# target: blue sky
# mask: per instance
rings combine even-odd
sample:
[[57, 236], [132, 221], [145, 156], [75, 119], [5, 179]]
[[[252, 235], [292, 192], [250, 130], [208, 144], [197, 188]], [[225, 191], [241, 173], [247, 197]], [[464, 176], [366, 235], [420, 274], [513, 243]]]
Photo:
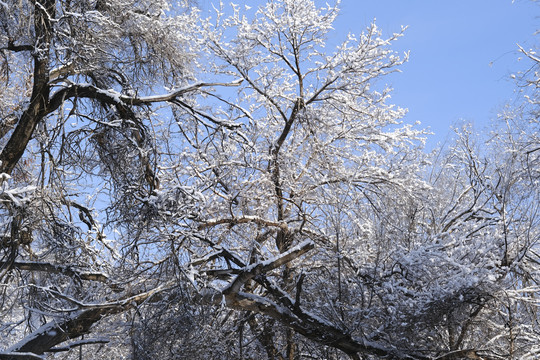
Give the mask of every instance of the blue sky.
[[359, 33], [373, 18], [384, 33], [398, 32], [401, 25], [408, 25], [405, 35], [393, 45], [393, 49], [402, 52], [410, 49], [410, 61], [402, 67], [402, 73], [396, 74], [387, 79], [394, 89], [392, 102], [409, 110], [406, 120], [412, 122], [418, 120], [425, 126], [429, 126], [436, 135], [428, 141], [428, 147], [433, 147], [436, 143], [445, 139], [451, 126], [463, 120], [473, 122], [477, 131], [489, 130], [489, 123], [503, 106], [514, 98], [516, 86], [509, 75], [526, 67], [526, 61], [518, 61], [517, 43], [527, 48], [534, 47], [534, 34], [540, 27], [540, 6], [528, 0], [466, 0], [445, 1], [410, 0], [342, 0], [342, 13], [336, 25], [337, 33]]
[[[436, 134], [428, 139], [428, 149], [443, 141], [450, 132], [450, 127], [463, 121], [474, 123], [476, 131], [489, 131], [489, 124], [504, 105], [514, 99], [516, 86], [509, 75], [525, 68], [527, 61], [519, 61], [518, 43], [525, 48], [534, 47], [534, 34], [540, 27], [540, 6], [529, 0], [458, 0], [452, 1], [430, 0], [341, 0], [341, 16], [335, 24], [334, 38], [328, 40], [339, 42], [349, 33], [361, 33], [374, 18], [385, 36], [400, 31], [402, 25], [408, 26], [404, 37], [393, 44], [393, 49], [399, 52], [410, 51], [410, 61], [401, 68], [401, 73], [394, 74], [383, 80], [394, 88], [391, 102], [410, 110], [404, 121], [412, 123], [418, 121]], [[209, 10], [217, 0], [198, 0], [202, 10]], [[262, 0], [232, 0], [236, 4], [257, 6]], [[324, 0], [316, 1], [324, 5]], [[221, 0], [226, 4], [230, 1]]]

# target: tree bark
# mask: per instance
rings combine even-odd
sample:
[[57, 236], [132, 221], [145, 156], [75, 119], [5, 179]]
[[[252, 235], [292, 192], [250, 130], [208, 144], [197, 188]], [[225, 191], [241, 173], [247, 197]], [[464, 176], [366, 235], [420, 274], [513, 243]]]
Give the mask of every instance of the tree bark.
[[34, 24], [36, 45], [33, 52], [34, 60], [33, 87], [28, 108], [23, 112], [14, 131], [0, 155], [0, 173], [11, 173], [22, 156], [38, 124], [45, 117], [49, 98], [50, 88], [49, 84], [50, 50], [50, 45], [52, 38], [52, 24], [51, 20], [55, 18], [55, 0], [43, 0], [43, 3], [36, 0], [34, 10]]

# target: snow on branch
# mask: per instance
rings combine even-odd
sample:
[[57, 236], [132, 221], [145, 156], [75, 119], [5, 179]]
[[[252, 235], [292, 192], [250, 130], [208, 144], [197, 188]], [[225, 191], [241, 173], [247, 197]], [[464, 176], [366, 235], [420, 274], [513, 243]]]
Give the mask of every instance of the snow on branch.
[[218, 86], [239, 86], [242, 80], [238, 80], [228, 83], [212, 83], [200, 82], [186, 86], [173, 92], [166, 94], [143, 97], [128, 96], [120, 93], [112, 89], [104, 90], [90, 84], [71, 84], [53, 94], [46, 112], [51, 113], [60, 107], [66, 99], [79, 97], [95, 99], [107, 103], [117, 105], [132, 105], [137, 106], [144, 105], [148, 105], [159, 102], [172, 102], [184, 94], [199, 90], [200, 88]]
[[[242, 81], [241, 79], [227, 83], [211, 83], [201, 82], [190, 85], [166, 94], [143, 97], [130, 96], [122, 94], [112, 89], [102, 89], [90, 84], [69, 84], [52, 95], [46, 110], [47, 115], [54, 112], [68, 99], [75, 98], [85, 98], [97, 100], [103, 103], [114, 105], [122, 112], [127, 110], [129, 106], [137, 106], [150, 105], [154, 103], [167, 102], [177, 105], [185, 109], [202, 121], [202, 118], [206, 119], [217, 125], [230, 129], [234, 129], [240, 127], [240, 125], [220, 120], [205, 112], [201, 111], [179, 99], [183, 94], [194, 92], [202, 88], [217, 86], [239, 86]], [[126, 112], [132, 114], [131, 109]]]
[[[305, 337], [318, 342], [335, 347], [356, 358], [356, 354], [366, 354], [395, 359], [424, 360], [446, 360], [455, 359], [456, 355], [468, 359], [478, 359], [479, 351], [471, 349], [443, 354], [435, 357], [419, 354], [405, 353], [384, 344], [364, 338], [355, 338], [345, 329], [340, 328], [295, 304], [282, 290], [274, 286], [283, 296], [277, 296], [277, 302], [266, 297], [255, 294], [240, 291], [243, 285], [248, 281], [289, 262], [314, 248], [313, 240], [307, 240], [276, 257], [244, 267], [232, 282], [221, 291], [214, 289], [205, 289], [201, 294], [201, 299], [205, 303], [217, 305], [224, 304], [229, 308], [260, 313], [275, 319], [286, 325]], [[263, 286], [268, 287], [265, 282]]]
[[[19, 261], [17, 262], [13, 262], [10, 266], [17, 269], [27, 271], [38, 271], [65, 275], [76, 279], [94, 281], [103, 282], [107, 282], [109, 279], [107, 275], [103, 273], [97, 272], [87, 272], [79, 270], [71, 266], [67, 265], [60, 265], [43, 262], [23, 262]], [[0, 261], [0, 267], [6, 266], [6, 262]]]
[[138, 98], [124, 95], [120, 95], [120, 99], [127, 104], [136, 105], [142, 105], [157, 102], [169, 102], [173, 100], [186, 93], [192, 92], [205, 87], [212, 87], [216, 86], [233, 87], [238, 86], [242, 83], [243, 79], [238, 79], [229, 83], [210, 83], [200, 82], [193, 84], [187, 86], [170, 93], [166, 94], [143, 97]]
[[540, 63], [540, 57], [535, 56], [535, 53], [532, 51], [528, 51], [518, 44], [519, 45], [517, 45], [521, 53], [522, 53], [528, 57], [530, 59], [537, 63]]
[[14, 352], [0, 352], [0, 360], [43, 360], [46, 358], [45, 356], [37, 355], [33, 353], [27, 352], [22, 352], [18, 353]]
[[263, 226], [277, 227], [283, 230], [287, 230], [287, 223], [280, 221], [274, 221], [268, 220], [255, 216], [245, 216], [237, 218], [232, 218], [212, 219], [207, 221], [199, 226], [198, 229], [201, 230], [219, 225], [226, 224], [231, 226], [235, 225], [248, 223], [252, 223]]
[[70, 350], [80, 346], [87, 345], [102, 344], [106, 344], [110, 342], [110, 340], [106, 338], [95, 338], [91, 339], [84, 339], [77, 341], [71, 343], [61, 347], [55, 347], [50, 349], [49, 352], [61, 352], [70, 351]]
[[[394, 349], [366, 339], [355, 339], [345, 330], [338, 328], [325, 320], [320, 318], [315, 315], [298, 308], [291, 309], [287, 306], [281, 305], [265, 297], [249, 293], [242, 292], [226, 295], [218, 292], [212, 289], [208, 289], [203, 295], [203, 301], [217, 305], [224, 303], [229, 307], [235, 309], [251, 311], [265, 315], [275, 319], [286, 325], [307, 338], [339, 349], [348, 354], [353, 355], [359, 353], [375, 355], [394, 359], [425, 360], [433, 360], [433, 358], [419, 355], [415, 356], [401, 353]], [[443, 357], [439, 360], [449, 360], [450, 358]]]
[[[307, 338], [339, 349], [355, 358], [359, 358], [353, 355], [359, 354], [374, 355], [382, 358], [412, 360], [439, 360], [470, 359], [483, 359], [485, 355], [482, 350], [468, 349], [449, 352], [439, 356], [432, 357], [418, 353], [402, 352], [391, 346], [363, 338], [354, 338], [347, 330], [339, 328], [327, 321], [299, 307], [292, 308], [278, 304], [264, 297], [249, 293], [239, 292], [233, 297], [225, 296], [225, 303], [232, 308], [257, 312], [273, 318], [288, 326]], [[215, 295], [211, 298], [215, 301], [219, 299], [219, 295]]]
[[243, 284], [244, 284], [249, 280], [261, 274], [263, 274], [289, 262], [304, 254], [315, 247], [313, 240], [307, 240], [274, 258], [254, 264], [252, 264], [243, 269], [237, 277], [233, 280], [231, 284], [222, 291], [225, 295], [238, 293]]

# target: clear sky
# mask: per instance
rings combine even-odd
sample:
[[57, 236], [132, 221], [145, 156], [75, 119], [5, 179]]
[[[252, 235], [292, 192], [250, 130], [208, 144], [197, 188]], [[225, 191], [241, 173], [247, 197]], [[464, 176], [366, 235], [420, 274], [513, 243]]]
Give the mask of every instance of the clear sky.
[[514, 98], [516, 86], [509, 76], [513, 73], [524, 69], [527, 61], [519, 61], [518, 43], [525, 48], [534, 47], [534, 34], [540, 27], [540, 5], [528, 0], [457, 0], [451, 1], [431, 0], [342, 0], [342, 12], [335, 29], [340, 33], [359, 33], [367, 23], [376, 18], [376, 23], [385, 34], [399, 31], [402, 24], [408, 26], [404, 37], [394, 43], [394, 49], [402, 52], [410, 49], [410, 61], [401, 68], [403, 72], [392, 76], [387, 81], [394, 87], [393, 103], [409, 109], [407, 121], [421, 121], [423, 126], [429, 126], [436, 136], [428, 141], [429, 148], [446, 137], [451, 126], [462, 120], [473, 122], [476, 130], [482, 131], [489, 127], [489, 122], [505, 104]]
[[[410, 122], [420, 121], [422, 126], [430, 128], [435, 134], [428, 142], [428, 148], [445, 139], [452, 126], [463, 120], [474, 123], [478, 131], [484, 131], [505, 103], [512, 101], [516, 86], [510, 78], [511, 74], [524, 69], [526, 61], [519, 62], [518, 43], [525, 48], [534, 47], [534, 34], [540, 27], [540, 4], [529, 0], [457, 0], [450, 1], [435, 0], [341, 0], [341, 16], [335, 24], [335, 41], [343, 40], [348, 32], [359, 34], [374, 19], [385, 36], [400, 31], [402, 25], [408, 26], [404, 36], [392, 46], [398, 52], [410, 51], [410, 61], [402, 67], [402, 73], [394, 74], [385, 80], [394, 88], [391, 103], [410, 109], [405, 121]], [[232, 0], [238, 4], [255, 6], [264, 1], [260, 0]], [[198, 0], [203, 10], [209, 10], [214, 0]], [[327, 1], [317, 0], [321, 5]]]

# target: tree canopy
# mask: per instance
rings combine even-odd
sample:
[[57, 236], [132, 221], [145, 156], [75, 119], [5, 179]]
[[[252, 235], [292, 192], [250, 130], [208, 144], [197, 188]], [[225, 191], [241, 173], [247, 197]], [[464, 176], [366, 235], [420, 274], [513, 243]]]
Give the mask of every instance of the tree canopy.
[[123, 0], [9, 0], [0, 3], [1, 96], [0, 100], [0, 359], [81, 358], [253, 359], [531, 359], [538, 358], [540, 338], [537, 310], [540, 255], [538, 96], [538, 58], [534, 51], [521, 49], [533, 66], [521, 80], [523, 102], [501, 114], [496, 128], [487, 141], [475, 136], [468, 125], [458, 130], [451, 145], [429, 154], [422, 148], [427, 133], [416, 125], [403, 123], [404, 110], [389, 103], [390, 91], [381, 80], [408, 59], [390, 48], [403, 33], [384, 36], [374, 23], [332, 48], [327, 41], [339, 12], [339, 3], [321, 5], [313, 0], [270, 0], [257, 8], [218, 5], [213, 16], [206, 19], [190, 2]]

